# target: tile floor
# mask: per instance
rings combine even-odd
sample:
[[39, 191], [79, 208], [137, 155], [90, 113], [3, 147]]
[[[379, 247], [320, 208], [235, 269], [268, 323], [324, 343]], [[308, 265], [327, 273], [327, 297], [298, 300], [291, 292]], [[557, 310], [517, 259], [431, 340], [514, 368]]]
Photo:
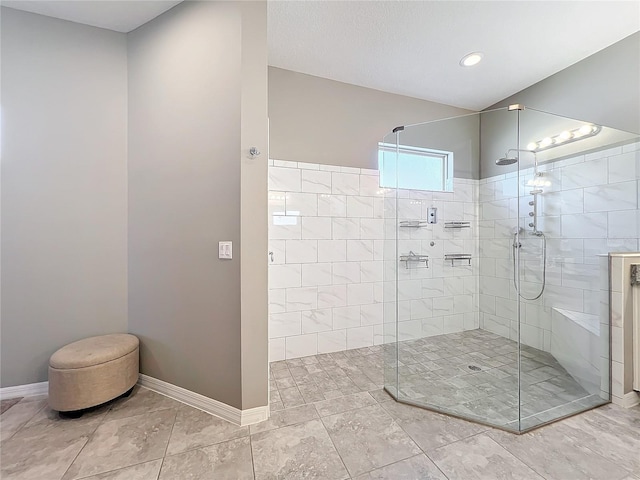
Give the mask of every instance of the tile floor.
[[[7, 480], [40, 480], [297, 479], [359, 479], [472, 480], [477, 479], [640, 480], [640, 407], [625, 410], [610, 404], [519, 436], [396, 402], [383, 389], [383, 347], [368, 348], [272, 363], [271, 368], [272, 415], [268, 421], [248, 427], [239, 427], [138, 386], [129, 398], [121, 398], [87, 413], [79, 419], [62, 419], [47, 407], [45, 397], [29, 397], [14, 401], [3, 401], [0, 419], [0, 478]], [[471, 351], [450, 350], [447, 339], [439, 348], [416, 353], [419, 343], [403, 348], [401, 371], [422, 364], [432, 367], [428, 372], [436, 372], [454, 365], [453, 361], [436, 368], [419, 356], [445, 350], [456, 355], [447, 358], [472, 358], [482, 371], [453, 377], [486, 374], [488, 370], [501, 368]], [[541, 367], [533, 363], [531, 371], [551, 367], [564, 376], [548, 357]], [[532, 362], [545, 359], [530, 351]], [[561, 393], [545, 397], [562, 397]]]
[[[377, 346], [282, 361], [272, 363], [271, 393], [272, 411], [332, 399], [359, 392], [380, 389], [384, 383], [393, 391], [395, 382], [400, 382], [399, 398], [430, 407], [440, 411], [518, 431], [518, 378], [517, 343], [483, 330], [473, 330], [401, 342], [398, 348], [398, 380], [396, 380], [395, 351], [394, 346]], [[521, 363], [522, 415], [521, 428], [524, 430], [554, 419], [605, 403], [598, 395], [591, 395], [578, 384], [555, 359], [551, 354], [531, 347], [523, 346]]]
[[90, 412], [79, 419], [61, 419], [47, 408], [45, 398], [25, 398], [10, 406], [0, 417], [2, 436], [0, 459], [0, 478], [7, 480], [62, 480], [273, 479], [359, 479], [472, 480], [477, 479], [640, 480], [640, 407], [628, 409], [607, 405], [520, 436], [398, 403], [381, 390], [364, 391], [275, 411], [268, 421], [248, 427], [239, 427], [137, 386], [130, 398], [117, 400]]

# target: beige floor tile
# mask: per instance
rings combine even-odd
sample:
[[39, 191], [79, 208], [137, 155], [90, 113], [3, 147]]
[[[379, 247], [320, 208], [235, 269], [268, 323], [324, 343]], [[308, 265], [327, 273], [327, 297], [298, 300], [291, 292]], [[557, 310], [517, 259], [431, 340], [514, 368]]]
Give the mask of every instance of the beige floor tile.
[[257, 424], [252, 425], [249, 427], [252, 435], [258, 433], [267, 431], [292, 425], [309, 421], [318, 418], [318, 415], [313, 405], [303, 405], [301, 406], [273, 412], [268, 420]]
[[256, 434], [251, 437], [253, 452], [254, 466], [257, 480], [270, 479], [300, 479], [337, 480], [350, 478], [323, 424], [318, 420], [311, 421]]
[[489, 427], [443, 415], [420, 408], [392, 401], [381, 404], [384, 409], [390, 414], [410, 437], [427, 453], [437, 448], [488, 430]]
[[14, 405], [0, 416], [0, 441], [4, 441], [12, 436], [41, 410], [46, 404], [46, 400], [39, 400], [35, 401], [22, 401]]
[[15, 480], [58, 480], [62, 477], [95, 430], [98, 423], [76, 423], [54, 422], [48, 424], [25, 427], [21, 429], [9, 439], [2, 443], [0, 451], [0, 478]]
[[411, 439], [378, 404], [322, 418], [324, 425], [352, 477], [421, 453], [420, 449]]
[[524, 462], [545, 478], [580, 480], [615, 480], [624, 478], [628, 471], [598, 455], [589, 448], [582, 446], [576, 438], [572, 438], [572, 431], [564, 426], [563, 421], [519, 436], [510, 433], [497, 430], [488, 433], [489, 436], [511, 453]]
[[[525, 480], [545, 480], [521, 461], [485, 434], [481, 434], [436, 449], [430, 455], [434, 462], [449, 480], [489, 480], [502, 479]], [[563, 477], [563, 480], [567, 480], [572, 477]]]
[[64, 476], [64, 480], [78, 479], [87, 476], [94, 475], [161, 458], [164, 456], [176, 413], [176, 409], [166, 409], [141, 415], [112, 420], [107, 420], [98, 427], [85, 447], [78, 456]]
[[315, 403], [315, 407], [321, 417], [332, 415], [368, 406], [378, 404], [368, 392], [361, 392], [355, 394], [344, 396]]
[[159, 480], [248, 480], [253, 479], [253, 471], [250, 440], [246, 437], [225, 442], [171, 456], [166, 457], [160, 473]]
[[185, 405], [178, 409], [176, 418], [167, 449], [167, 455], [172, 455], [193, 449], [207, 446], [233, 439], [243, 437], [249, 435], [249, 427], [241, 427], [207, 413]]
[[113, 402], [108, 415], [107, 420], [129, 417], [169, 408], [180, 408], [183, 404], [163, 395], [139, 386], [135, 386], [133, 391], [129, 397], [119, 398]]

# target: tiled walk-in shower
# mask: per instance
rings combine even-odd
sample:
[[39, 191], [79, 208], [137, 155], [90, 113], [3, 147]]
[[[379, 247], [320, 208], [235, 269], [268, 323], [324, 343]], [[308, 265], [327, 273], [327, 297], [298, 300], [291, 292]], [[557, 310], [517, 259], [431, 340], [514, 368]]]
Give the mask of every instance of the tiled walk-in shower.
[[382, 386], [399, 401], [518, 432], [609, 402], [612, 390], [619, 394], [620, 377], [611, 367], [608, 253], [639, 250], [640, 144], [638, 135], [521, 107], [486, 112], [398, 128], [379, 143], [379, 170], [270, 160], [269, 225], [270, 358], [273, 362], [272, 408], [322, 401]]

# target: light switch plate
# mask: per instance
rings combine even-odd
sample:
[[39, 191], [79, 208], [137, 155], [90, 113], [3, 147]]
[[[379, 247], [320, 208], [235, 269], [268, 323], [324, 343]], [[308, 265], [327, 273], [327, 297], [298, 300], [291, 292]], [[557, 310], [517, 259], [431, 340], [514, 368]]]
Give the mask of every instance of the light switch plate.
[[223, 241], [219, 242], [219, 259], [232, 259], [232, 242], [230, 241]]

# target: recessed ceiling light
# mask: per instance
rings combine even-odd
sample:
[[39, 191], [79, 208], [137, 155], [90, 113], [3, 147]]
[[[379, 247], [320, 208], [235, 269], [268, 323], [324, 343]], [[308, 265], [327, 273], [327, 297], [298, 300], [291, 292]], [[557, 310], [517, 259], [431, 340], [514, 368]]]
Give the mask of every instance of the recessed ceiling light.
[[480, 52], [474, 52], [464, 56], [461, 60], [460, 63], [461, 66], [468, 67], [473, 66], [477, 64], [482, 60], [483, 56], [484, 55]]

